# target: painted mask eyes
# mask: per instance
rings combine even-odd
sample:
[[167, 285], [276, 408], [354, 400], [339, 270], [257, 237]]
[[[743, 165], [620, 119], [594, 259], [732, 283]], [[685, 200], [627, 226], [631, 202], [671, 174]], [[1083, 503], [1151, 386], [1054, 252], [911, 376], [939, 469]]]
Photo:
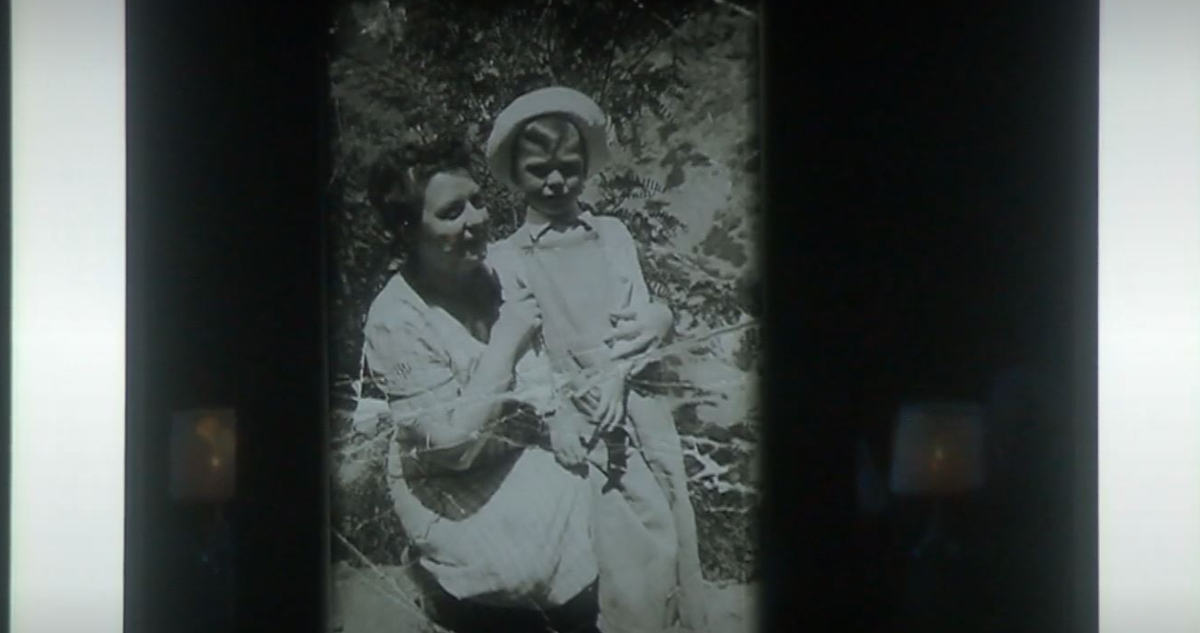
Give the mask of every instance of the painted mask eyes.
[[579, 176], [582, 170], [580, 165], [573, 163], [565, 163], [554, 167], [545, 164], [531, 165], [526, 170], [530, 175], [537, 179], [544, 180], [548, 178], [556, 171], [565, 179], [573, 178]]

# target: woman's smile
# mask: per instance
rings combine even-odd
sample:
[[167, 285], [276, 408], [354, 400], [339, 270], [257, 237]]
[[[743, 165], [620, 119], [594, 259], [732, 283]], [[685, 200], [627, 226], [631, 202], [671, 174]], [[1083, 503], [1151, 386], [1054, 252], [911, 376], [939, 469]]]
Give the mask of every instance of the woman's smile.
[[481, 263], [486, 255], [489, 219], [487, 210], [479, 196], [479, 186], [465, 173], [439, 173], [429, 180], [426, 190], [426, 202], [418, 235], [418, 253], [423, 265], [433, 269], [463, 272], [462, 268], [472, 269]]

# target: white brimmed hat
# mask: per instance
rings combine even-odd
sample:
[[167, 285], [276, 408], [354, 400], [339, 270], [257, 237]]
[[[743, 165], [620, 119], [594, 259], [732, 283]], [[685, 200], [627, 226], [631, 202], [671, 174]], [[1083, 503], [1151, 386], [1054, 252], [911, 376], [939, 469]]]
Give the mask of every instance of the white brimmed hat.
[[516, 99], [497, 116], [486, 145], [486, 154], [492, 176], [509, 187], [515, 187], [512, 178], [513, 143], [524, 124], [533, 119], [546, 115], [556, 114], [564, 116], [574, 123], [583, 137], [587, 155], [587, 174], [595, 174], [607, 164], [609, 158], [606, 117], [596, 102], [579, 91], [564, 87], [549, 87], [530, 92]]

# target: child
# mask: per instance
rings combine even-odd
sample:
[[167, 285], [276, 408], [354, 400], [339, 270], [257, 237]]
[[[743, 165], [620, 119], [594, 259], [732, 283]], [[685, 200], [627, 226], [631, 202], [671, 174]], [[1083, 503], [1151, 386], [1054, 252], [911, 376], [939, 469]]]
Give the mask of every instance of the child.
[[527, 211], [523, 227], [493, 248], [491, 257], [506, 290], [531, 289], [542, 313], [543, 346], [555, 375], [562, 379], [560, 405], [549, 423], [554, 451], [565, 467], [591, 463], [604, 472], [597, 498], [593, 536], [601, 561], [601, 620], [605, 633], [667, 631], [678, 621], [688, 630], [705, 631], [704, 588], [699, 561], [694, 514], [688, 494], [680, 439], [666, 404], [627, 390], [627, 378], [641, 369], [613, 339], [614, 316], [625, 319], [651, 303], [632, 236], [619, 219], [594, 216], [581, 208], [579, 198], [587, 177], [600, 171], [608, 157], [605, 117], [595, 102], [575, 90], [557, 87], [533, 91], [516, 100], [498, 116], [487, 145], [488, 164], [495, 178], [524, 195]]

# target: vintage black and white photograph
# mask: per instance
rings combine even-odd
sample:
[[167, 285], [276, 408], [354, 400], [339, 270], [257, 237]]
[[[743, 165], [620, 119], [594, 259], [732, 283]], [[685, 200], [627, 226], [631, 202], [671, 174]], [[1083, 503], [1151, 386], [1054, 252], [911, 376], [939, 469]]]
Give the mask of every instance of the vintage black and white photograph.
[[332, 169], [328, 210], [332, 285], [329, 290], [331, 403], [331, 630], [344, 633], [554, 631], [735, 633], [756, 630], [758, 570], [760, 307], [759, 10], [751, 0], [625, 1], [533, 0], [487, 3], [439, 0], [341, 2], [331, 27], [329, 116]]

